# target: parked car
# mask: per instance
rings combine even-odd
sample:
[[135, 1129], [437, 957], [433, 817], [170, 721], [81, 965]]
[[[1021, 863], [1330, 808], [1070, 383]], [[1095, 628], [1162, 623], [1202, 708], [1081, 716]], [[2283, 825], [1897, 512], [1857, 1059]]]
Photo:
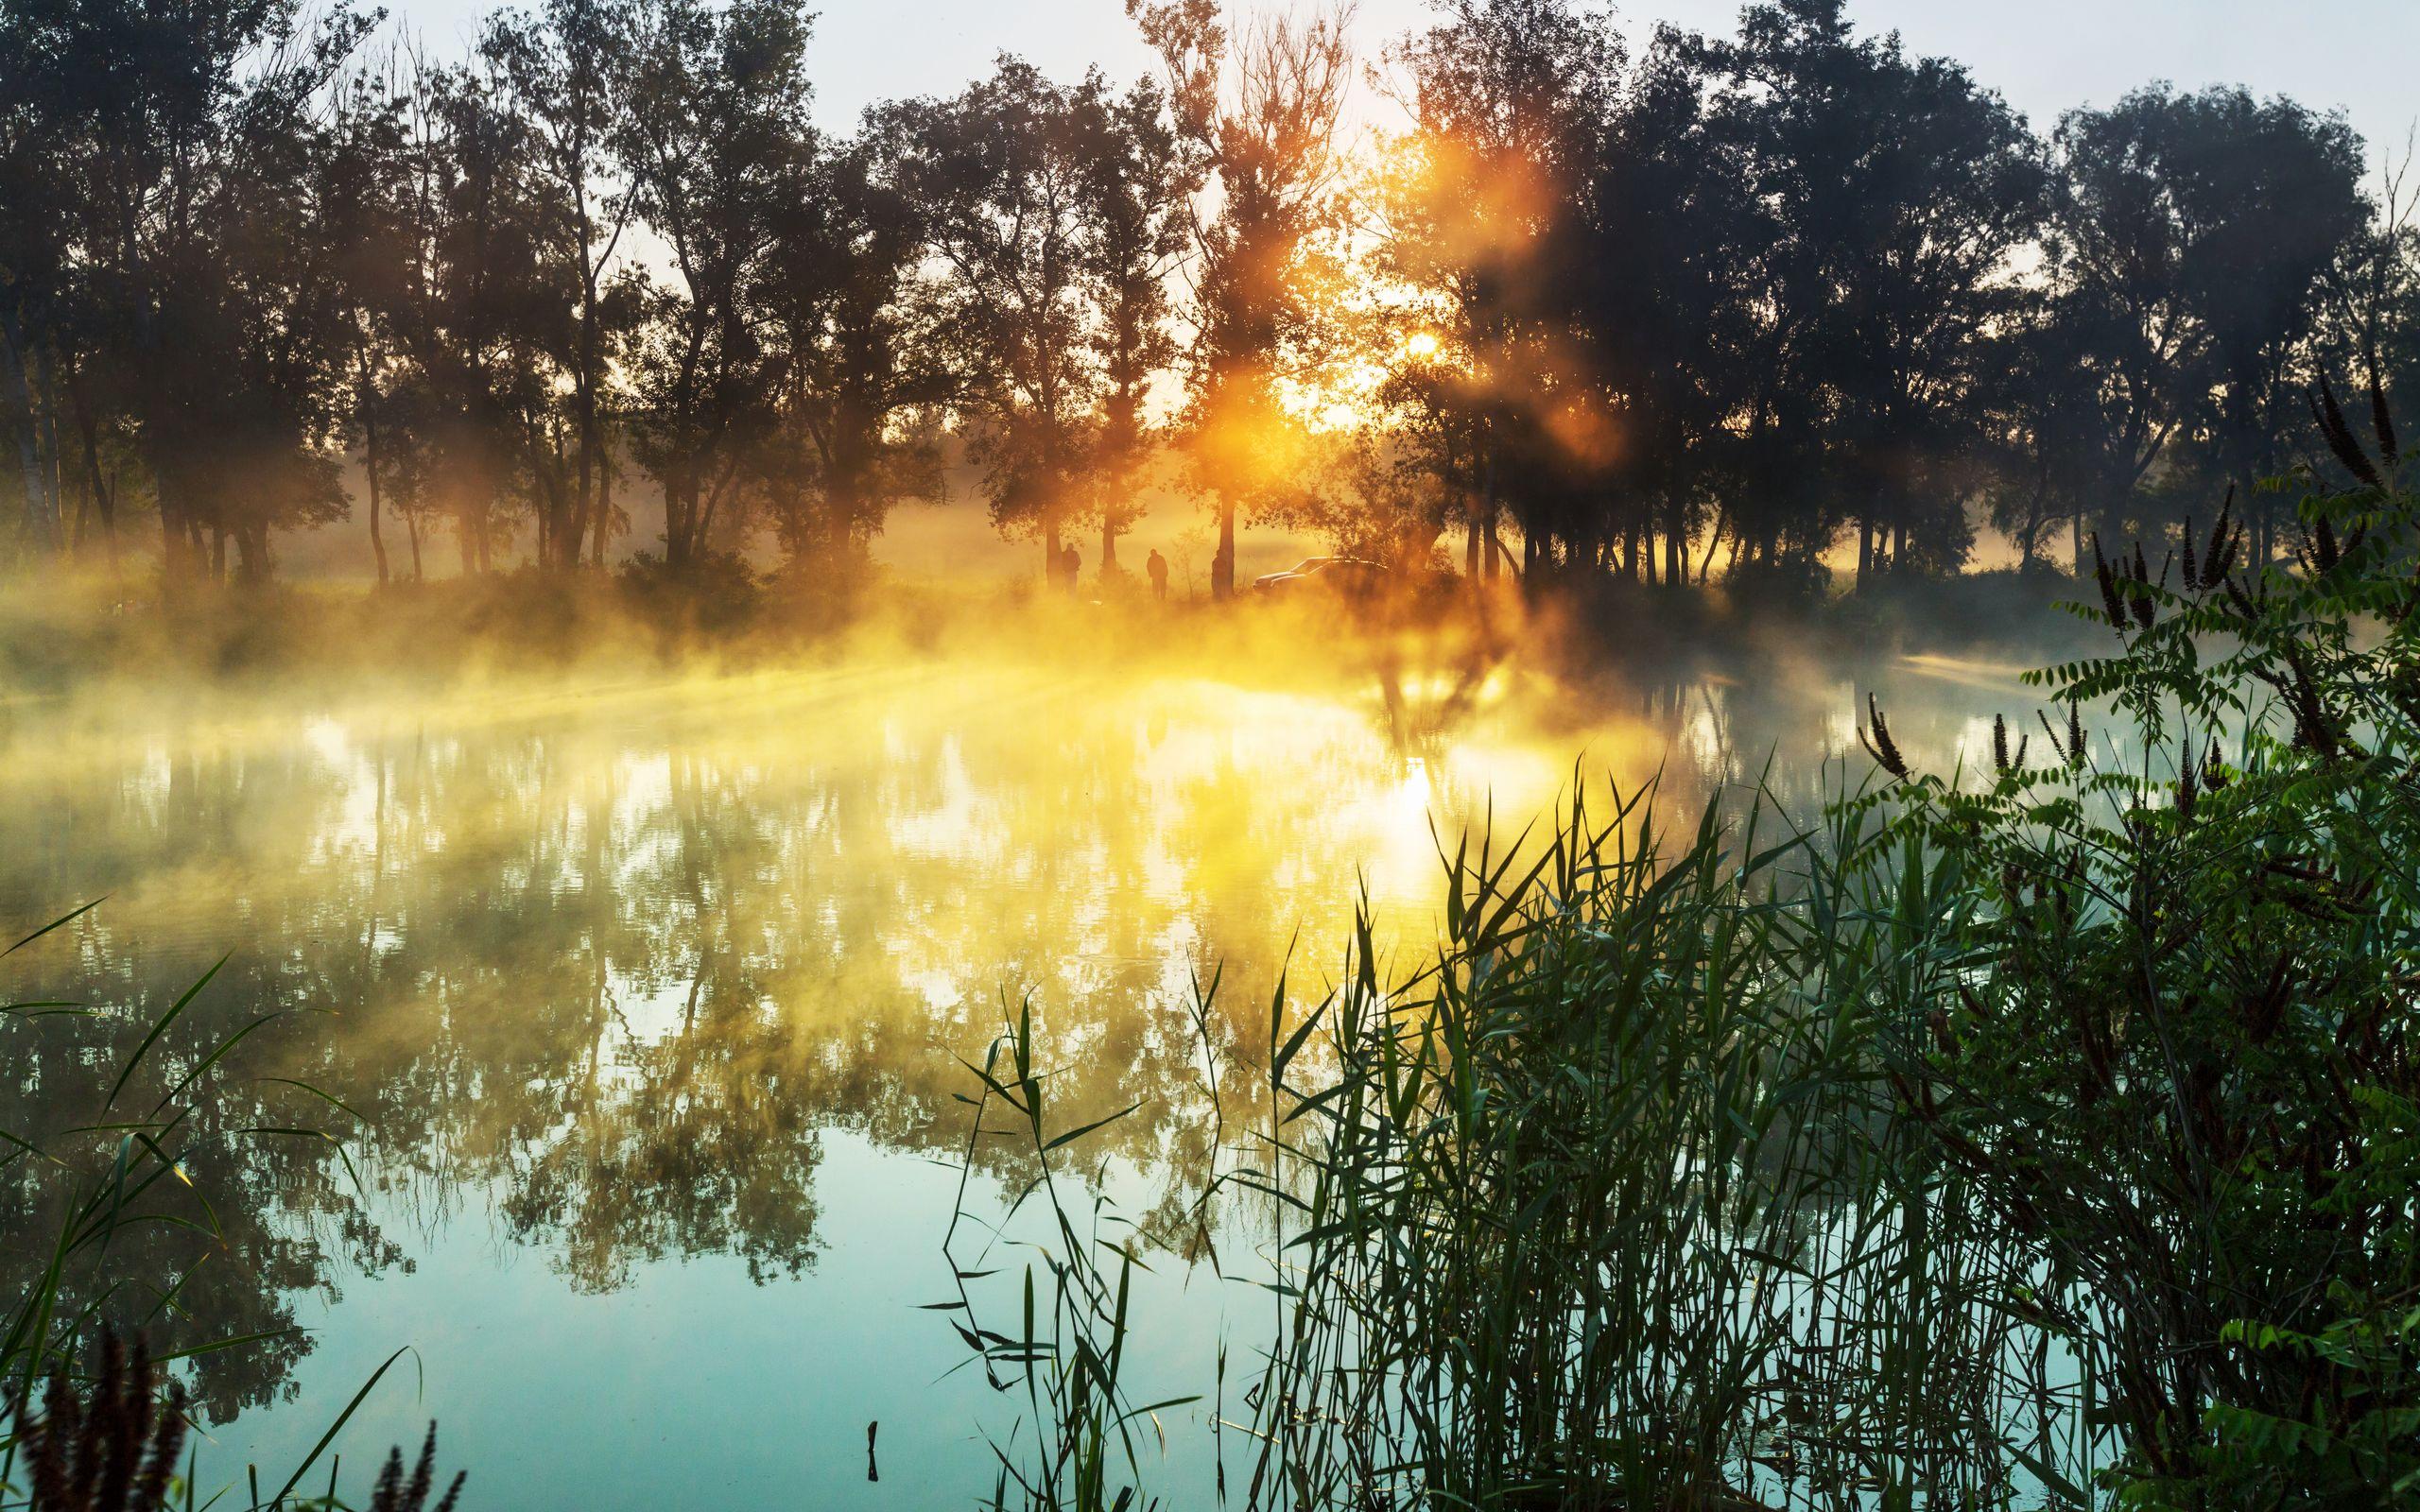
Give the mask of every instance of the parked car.
[[1343, 557], [1316, 557], [1307, 558], [1288, 570], [1258, 576], [1252, 585], [1256, 593], [1273, 595], [1294, 595], [1308, 592], [1333, 593], [1363, 597], [1380, 591], [1390, 579], [1387, 567], [1375, 561]]

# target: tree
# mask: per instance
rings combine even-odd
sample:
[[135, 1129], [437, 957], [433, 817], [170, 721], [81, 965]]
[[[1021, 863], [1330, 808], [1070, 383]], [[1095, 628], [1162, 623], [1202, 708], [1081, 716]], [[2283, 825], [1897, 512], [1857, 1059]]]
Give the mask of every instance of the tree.
[[1625, 443], [1607, 479], [1601, 548], [1609, 553], [1618, 535], [1623, 574], [1654, 576], [1656, 532], [1665, 534], [1663, 576], [1670, 582], [1685, 576], [1687, 549], [1705, 507], [1720, 500], [1736, 553], [1755, 568], [1775, 569], [1786, 548], [1805, 558], [1815, 549], [1789, 471], [1755, 466], [1782, 451], [1778, 438], [1797, 433], [1799, 415], [1760, 359], [1771, 354], [1774, 310], [1760, 297], [1776, 246], [1776, 225], [1749, 193], [1749, 147], [1716, 112], [1712, 57], [1703, 42], [1665, 27], [1643, 54], [1597, 151], [1573, 232], [1581, 242], [1569, 285], [1578, 337], [1615, 406]]
[[[2215, 88], [2186, 95], [2163, 85], [2135, 92], [2105, 112], [2070, 112], [2057, 132], [2067, 187], [2052, 245], [2072, 298], [2094, 308], [2101, 322], [2096, 364], [2124, 376], [2108, 481], [2128, 489], [2181, 437], [2189, 446], [2176, 466], [2238, 487], [2256, 529], [2252, 550], [2265, 561], [2274, 529], [2273, 501], [2250, 485], [2281, 470], [2290, 457], [2289, 438], [2307, 424], [2298, 380], [2326, 277], [2370, 219], [2360, 190], [2361, 146], [2345, 123], [2280, 98], [2261, 103], [2241, 88]], [[2174, 376], [2166, 387], [2152, 375], [2163, 369]]]
[[1956, 568], [1967, 550], [1963, 490], [1955, 481], [1980, 443], [1977, 398], [1991, 337], [2027, 301], [2014, 263], [2042, 222], [2047, 175], [2037, 145], [2007, 105], [1949, 60], [1907, 58], [1895, 38], [1855, 40], [1840, 0], [1783, 0], [1745, 11], [1739, 39], [1714, 51], [1726, 81], [1717, 108], [1724, 130], [1744, 149], [1750, 192], [1772, 218], [1764, 275], [1769, 369], [1814, 409], [1814, 435], [1797, 445], [1796, 465], [1819, 471], [1838, 510], [1857, 527], [1860, 584], [1881, 560]]
[[994, 523], [1006, 533], [1039, 537], [1049, 569], [1060, 560], [1062, 533], [1077, 507], [1077, 480], [1088, 451], [1098, 369], [1087, 264], [1106, 86], [1096, 73], [1075, 87], [1057, 86], [1023, 60], [1003, 57], [992, 77], [952, 99], [902, 106], [899, 119], [906, 148], [899, 170], [902, 188], [925, 217], [926, 244], [945, 270], [943, 333], [965, 382], [959, 406], [973, 426], [973, 455], [982, 468]]
[[1128, 0], [1128, 10], [1162, 59], [1178, 129], [1216, 188], [1216, 212], [1196, 215], [1192, 227], [1192, 342], [1185, 354], [1189, 442], [1196, 478], [1216, 499], [1218, 543], [1212, 564], [1212, 593], [1222, 598], [1234, 593], [1236, 524], [1239, 507], [1267, 508], [1289, 484], [1299, 426], [1281, 403], [1283, 383], [1306, 373], [1322, 336], [1322, 238], [1339, 224], [1337, 132], [1351, 62], [1343, 10], [1305, 19], [1263, 19], [1231, 39], [1212, 0]]
[[[72, 251], [78, 273], [76, 389], [117, 392], [131, 413], [158, 503], [170, 585], [224, 566], [226, 542], [235, 541], [244, 576], [267, 575], [271, 530], [342, 511], [331, 463], [317, 448], [330, 422], [328, 377], [339, 339], [332, 261], [316, 236], [312, 192], [321, 143], [315, 111], [368, 24], [340, 6], [307, 24], [286, 0], [217, 0], [167, 12], [104, 0], [9, 6], [6, 13], [10, 146], [40, 143], [49, 191], [27, 204], [39, 227], [17, 244]], [[51, 389], [54, 366], [40, 356], [68, 327], [10, 334], [26, 390]], [[56, 517], [56, 402], [44, 414], [44, 521]], [[57, 295], [31, 281], [15, 293]], [[28, 274], [36, 264], [19, 249], [11, 254]]]
[[938, 493], [941, 482], [932, 421], [955, 390], [954, 373], [935, 329], [942, 315], [930, 284], [921, 278], [925, 232], [920, 209], [897, 181], [898, 135], [875, 123], [858, 137], [821, 155], [808, 191], [791, 207], [769, 268], [767, 294], [785, 363], [776, 426], [760, 459], [758, 480], [785, 552], [794, 567], [821, 562], [827, 579], [850, 573], [894, 499]]
[[567, 384], [573, 455], [567, 488], [549, 490], [539, 499], [539, 559], [562, 568], [579, 565], [584, 541], [594, 538], [600, 548], [609, 521], [608, 356], [619, 333], [606, 282], [638, 200], [611, 180], [613, 142], [628, 130], [622, 79], [630, 65], [632, 17], [624, 0], [548, 0], [538, 17], [506, 11], [491, 18], [479, 51], [507, 85], [513, 109], [530, 123], [530, 163], [549, 188], [545, 230], [557, 245], [547, 266], [572, 277], [568, 346], [552, 354]]
[[400, 407], [416, 428], [421, 468], [416, 480], [435, 491], [430, 504], [452, 519], [465, 574], [487, 572], [523, 504], [554, 480], [544, 433], [554, 409], [555, 369], [549, 354], [566, 348], [567, 301], [552, 296], [567, 283], [556, 262], [562, 243], [550, 233], [556, 209], [544, 178], [532, 169], [533, 134], [493, 68], [421, 69], [416, 77], [408, 274], [400, 323], [410, 353], [410, 393]]
[[1377, 270], [1429, 296], [1414, 316], [1467, 367], [1450, 391], [1472, 404], [1465, 422], [1473, 480], [1465, 566], [1473, 577], [1495, 575], [1499, 499], [1518, 463], [1529, 475], [1513, 490], [1530, 565], [1552, 527], [1546, 514], [1576, 437], [1557, 434], [1554, 421], [1574, 404], [1594, 407], [1586, 380], [1569, 365], [1568, 307], [1555, 264], [1575, 243], [1567, 228], [1611, 117], [1625, 54], [1607, 18], [1559, 0], [1449, 0], [1445, 22], [1399, 44], [1388, 54], [1403, 77], [1397, 94], [1411, 119], [1410, 130], [1387, 144], [1388, 170], [1380, 176]]
[[666, 565], [676, 571], [694, 565], [708, 549], [719, 512], [737, 502], [735, 484], [751, 447], [760, 441], [784, 375], [777, 349], [769, 342], [768, 285], [785, 209], [804, 193], [817, 138], [807, 117], [811, 91], [802, 67], [810, 21], [792, 0], [745, 0], [717, 9], [699, 0], [644, 0], [635, 8], [627, 105], [617, 146], [640, 215], [669, 251], [678, 284], [658, 285], [635, 273], [629, 275], [643, 318], [622, 346], [633, 393], [633, 452], [664, 490]]
[[59, 41], [29, 7], [0, 11], [0, 201], [9, 212], [0, 217], [0, 375], [18, 448], [27, 536], [38, 552], [56, 552], [60, 541], [56, 426], [41, 401], [54, 389], [44, 363], [70, 319], [72, 286], [70, 233], [74, 209], [69, 180], [53, 166], [71, 157], [77, 145], [70, 78], [61, 72], [74, 64], [51, 53]]
[[1186, 213], [1200, 185], [1199, 163], [1180, 143], [1162, 91], [1147, 80], [1115, 98], [1100, 100], [1086, 173], [1088, 207], [1081, 267], [1098, 318], [1093, 348], [1102, 388], [1100, 422], [1086, 468], [1090, 513], [1101, 530], [1100, 570], [1107, 575], [1116, 569], [1116, 541], [1141, 513], [1136, 484], [1147, 438], [1142, 408], [1150, 384], [1177, 356], [1169, 281], [1187, 243]]

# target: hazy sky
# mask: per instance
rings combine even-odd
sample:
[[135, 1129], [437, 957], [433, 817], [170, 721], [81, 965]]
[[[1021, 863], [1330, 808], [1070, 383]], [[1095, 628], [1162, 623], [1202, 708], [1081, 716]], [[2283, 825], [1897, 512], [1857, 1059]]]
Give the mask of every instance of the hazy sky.
[[[2401, 148], [2420, 108], [2420, 0], [1855, 0], [1850, 10], [1862, 30], [1900, 29], [1912, 51], [1954, 56], [2043, 129], [2063, 110], [2080, 103], [2106, 104], [2135, 84], [2163, 77], [2187, 88], [2213, 82], [2243, 82], [2261, 94], [2285, 93], [2319, 108], [2342, 107], [2374, 149]], [[824, 0], [812, 66], [822, 120], [844, 128], [872, 100], [949, 91], [985, 69], [1001, 50], [1018, 52], [1057, 77], [1073, 77], [1095, 61], [1119, 78], [1141, 73], [1150, 63], [1118, 0]], [[1641, 39], [1660, 21], [1728, 32], [1739, 10], [1737, 0], [1641, 0], [1616, 9], [1624, 33]], [[487, 0], [387, 0], [438, 51], [453, 51], [470, 35]], [[1356, 40], [1366, 54], [1429, 15], [1425, 0], [1361, 0]]]

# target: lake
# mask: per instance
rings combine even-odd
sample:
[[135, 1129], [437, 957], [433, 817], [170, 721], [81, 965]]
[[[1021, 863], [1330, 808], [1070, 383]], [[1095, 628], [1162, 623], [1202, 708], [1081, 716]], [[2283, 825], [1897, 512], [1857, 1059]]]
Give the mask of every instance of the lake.
[[[1492, 824], [1500, 847], [1580, 778], [1628, 789], [1663, 771], [1667, 811], [1765, 783], [1802, 812], [1864, 761], [1853, 733], [1864, 691], [1877, 688], [1910, 757], [1938, 768], [1986, 747], [1992, 714], [2034, 707], [2011, 664], [1884, 652], [1821, 662], [1785, 640], [1672, 669], [1416, 649], [1375, 656], [1282, 635], [1139, 654], [1044, 631], [980, 644], [862, 646], [783, 664], [282, 687], [123, 682], [9, 707], [0, 810], [0, 905], [19, 934], [96, 897], [102, 905], [9, 961], [9, 995], [108, 1005], [101, 1020], [12, 1022], [8, 1127], [69, 1128], [149, 1023], [223, 954], [228, 959], [161, 1047], [186, 1057], [273, 1011], [221, 1074], [221, 1153], [194, 1162], [223, 1227], [159, 1325], [181, 1338], [269, 1335], [195, 1362], [204, 1487], [285, 1474], [385, 1360], [406, 1349], [338, 1437], [344, 1485], [358, 1497], [377, 1457], [440, 1420], [441, 1463], [470, 1469], [469, 1508], [943, 1505], [987, 1495], [1025, 1399], [991, 1389], [951, 1323], [952, 1261], [942, 1253], [968, 1141], [972, 1072], [1010, 1010], [1031, 1005], [1054, 1067], [1053, 1105], [1067, 1126], [1134, 1108], [1066, 1153], [1113, 1228], [1167, 1243], [1137, 1289], [1136, 1390], [1157, 1397], [1213, 1391], [1219, 1337], [1247, 1352], [1272, 1304], [1252, 1280], [1260, 1215], [1213, 1213], [1227, 1278], [1180, 1256], [1214, 1139], [1209, 1082], [1249, 1085], [1281, 971], [1298, 1006], [1315, 1001], [1340, 963], [1360, 895], [1390, 949], [1409, 959], [1433, 936], [1444, 885], [1436, 849]], [[990, 1268], [1005, 1314], [1036, 1227], [983, 1234], [1027, 1171], [978, 1147], [957, 1263]], [[1212, 1503], [1211, 1400], [1161, 1413], [1150, 1484], [1177, 1507]], [[22, 1162], [1, 1194], [23, 1234], [39, 1205]], [[188, 1235], [142, 1233], [165, 1276], [191, 1263]], [[36, 1244], [9, 1245], [11, 1285], [41, 1263]], [[340, 1129], [342, 1145], [235, 1129]]]

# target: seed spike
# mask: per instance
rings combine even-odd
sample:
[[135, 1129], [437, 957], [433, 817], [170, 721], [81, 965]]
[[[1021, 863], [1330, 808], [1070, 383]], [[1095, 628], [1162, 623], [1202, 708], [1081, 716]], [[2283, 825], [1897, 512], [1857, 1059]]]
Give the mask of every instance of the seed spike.
[[2092, 537], [2096, 581], [2100, 590], [2106, 616], [2112, 625], [2122, 634], [2126, 627], [2128, 617], [2117, 592], [2115, 576], [2104, 556], [2096, 531]]
[[2066, 765], [2069, 760], [2067, 748], [2063, 743], [2057, 730], [2049, 724], [2046, 712], [2037, 709], [2037, 719], [2041, 724], [2051, 746], [2053, 750], [2063, 765]]
[[2382, 487], [2382, 482], [2375, 467], [2354, 438], [2345, 423], [2327, 374], [2324, 370], [2320, 373], [2318, 398], [2312, 411], [2330, 451], [2359, 483], [2371, 488]]
[[2203, 576], [2199, 586], [2205, 592], [2214, 587], [2226, 576], [2221, 563], [2221, 552], [2231, 538], [2232, 524], [2231, 514], [2236, 487], [2230, 483], [2203, 557]]
[[1891, 736], [1886, 720], [1873, 693], [1868, 693], [1868, 706], [1871, 735], [1866, 727], [1858, 730], [1860, 742], [1877, 764], [1893, 776], [1902, 781], [1908, 780], [1910, 771], [1907, 763]]

